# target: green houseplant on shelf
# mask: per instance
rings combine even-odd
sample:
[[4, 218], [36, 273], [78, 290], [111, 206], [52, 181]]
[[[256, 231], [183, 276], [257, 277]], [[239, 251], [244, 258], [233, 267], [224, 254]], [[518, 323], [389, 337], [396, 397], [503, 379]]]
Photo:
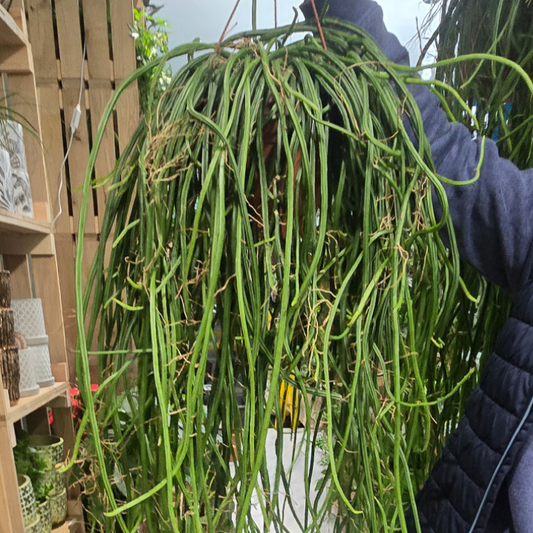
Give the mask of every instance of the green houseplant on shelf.
[[44, 457], [33, 448], [31, 446], [30, 441], [31, 437], [25, 432], [20, 432], [17, 436], [17, 445], [14, 450], [16, 468], [19, 475], [27, 476], [32, 484], [39, 515], [41, 523], [42, 533], [49, 533], [52, 529], [52, 506], [51, 502], [54, 487], [52, 483], [46, 482], [47, 467], [47, 463]]

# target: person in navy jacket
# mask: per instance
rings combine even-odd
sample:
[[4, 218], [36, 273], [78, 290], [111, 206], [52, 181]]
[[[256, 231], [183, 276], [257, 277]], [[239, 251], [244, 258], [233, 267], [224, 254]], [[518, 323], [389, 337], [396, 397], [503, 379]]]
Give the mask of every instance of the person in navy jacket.
[[[533, 169], [521, 171], [510, 162], [500, 157], [495, 142], [487, 140], [480, 178], [473, 184], [462, 186], [444, 185], [461, 257], [488, 279], [512, 294], [514, 305], [512, 314], [499, 336], [495, 351], [484, 367], [479, 385], [468, 400], [465, 415], [416, 498], [422, 533], [533, 533], [533, 196]], [[455, 181], [468, 181], [474, 177], [481, 156], [481, 141], [473, 139], [467, 128], [460, 124], [449, 122], [436, 97], [426, 87], [417, 85], [410, 88], [419, 107], [438, 174]], [[409, 65], [409, 53], [384, 26], [382, 8], [373, 0], [331, 0], [327, 16], [350, 22], [369, 32], [389, 59], [398, 64]], [[313, 17], [312, 3], [308, 0], [300, 8], [307, 18]], [[411, 514], [409, 521], [409, 533], [417, 531]], [[314, 0], [319, 11], [324, 7], [324, 0]], [[439, 217], [442, 209], [435, 199], [435, 211]]]

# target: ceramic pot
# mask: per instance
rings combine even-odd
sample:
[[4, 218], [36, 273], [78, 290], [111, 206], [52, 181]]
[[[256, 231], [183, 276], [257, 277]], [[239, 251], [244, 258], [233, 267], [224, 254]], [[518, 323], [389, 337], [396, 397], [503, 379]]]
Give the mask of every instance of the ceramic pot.
[[52, 521], [54, 527], [59, 525], [63, 523], [67, 516], [67, 495], [65, 487], [61, 492], [58, 493], [54, 492], [50, 493], [49, 498], [51, 503], [52, 509]]
[[42, 460], [46, 463], [46, 470], [54, 470], [57, 464], [62, 463], [64, 459], [64, 440], [60, 437], [48, 435], [30, 435], [29, 446], [34, 449]]
[[49, 498], [48, 498], [39, 505], [38, 511], [40, 519], [42, 533], [51, 533], [53, 525], [52, 524], [52, 509], [51, 502]]
[[37, 507], [33, 489], [30, 478], [27, 476], [18, 475], [18, 487], [24, 524], [26, 528], [34, 523], [38, 517], [37, 511]]
[[13, 197], [14, 212], [28, 216], [33, 216], [33, 206], [32, 201], [30, 180], [28, 174], [24, 171], [18, 170], [16, 171], [12, 171]]
[[19, 389], [21, 398], [33, 396], [39, 394], [40, 388], [36, 381], [34, 365], [30, 350], [26, 349], [24, 350], [19, 350], [20, 381]]
[[26, 339], [28, 346], [34, 365], [34, 370], [37, 383], [40, 387], [50, 387], [54, 385], [55, 379], [52, 373], [50, 353], [48, 343], [48, 336], [47, 336], [32, 338], [30, 337]]
[[26, 339], [46, 336], [45, 322], [43, 308], [41, 299], [36, 298], [32, 299], [12, 299], [12, 307], [14, 315], [15, 331], [23, 335]]
[[27, 165], [25, 151], [22, 125], [12, 120], [6, 120], [0, 123], [0, 147], [6, 150], [9, 154], [12, 172], [21, 171], [25, 173], [27, 172]]
[[31, 524], [25, 527], [24, 532], [25, 533], [43, 533], [42, 525], [40, 516], [38, 515], [35, 521]]

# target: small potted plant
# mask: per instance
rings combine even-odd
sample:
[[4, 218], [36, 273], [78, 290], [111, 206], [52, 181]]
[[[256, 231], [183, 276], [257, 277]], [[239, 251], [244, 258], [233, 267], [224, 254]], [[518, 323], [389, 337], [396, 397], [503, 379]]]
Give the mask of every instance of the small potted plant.
[[45, 458], [30, 446], [30, 436], [24, 432], [20, 432], [17, 438], [17, 445], [14, 450], [15, 461], [18, 475], [27, 478], [33, 488], [33, 492], [38, 514], [40, 518], [40, 524], [42, 533], [50, 533], [52, 529], [52, 504], [51, 499], [54, 486], [47, 480], [48, 466]]

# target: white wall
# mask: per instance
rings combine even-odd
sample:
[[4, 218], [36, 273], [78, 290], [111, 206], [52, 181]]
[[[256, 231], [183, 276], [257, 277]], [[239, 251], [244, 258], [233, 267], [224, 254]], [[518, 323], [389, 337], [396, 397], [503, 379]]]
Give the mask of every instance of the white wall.
[[[167, 19], [171, 26], [170, 33], [170, 41], [171, 47], [186, 43], [198, 38], [203, 42], [217, 42], [220, 37], [235, 4], [235, 0], [153, 0], [154, 4], [164, 3], [164, 7], [157, 15]], [[383, 7], [385, 15], [385, 21], [389, 29], [395, 33], [404, 45], [416, 35], [416, 20], [418, 16], [420, 24], [430, 8], [419, 0], [379, 0], [379, 4]], [[251, 26], [252, 0], [241, 0], [232, 24], [232, 33], [248, 30]], [[257, 0], [258, 12], [258, 27], [266, 28], [274, 26], [274, 0]], [[293, 6], [297, 8], [301, 0], [277, 0], [278, 8], [278, 23], [282, 25], [290, 23], [294, 15]], [[418, 58], [419, 48], [416, 44], [410, 48], [412, 62]]]

